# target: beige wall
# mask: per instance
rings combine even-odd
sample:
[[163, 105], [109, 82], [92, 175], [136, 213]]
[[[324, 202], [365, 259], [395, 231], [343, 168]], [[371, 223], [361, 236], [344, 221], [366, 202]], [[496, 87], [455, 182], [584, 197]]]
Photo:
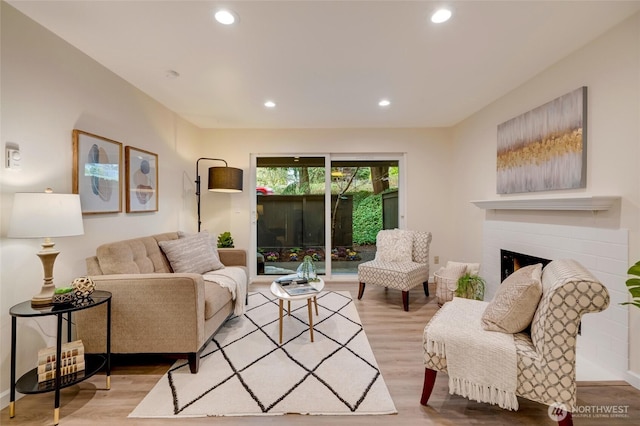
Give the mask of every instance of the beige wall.
[[[640, 14], [636, 14], [611, 31], [580, 49], [518, 88], [457, 125], [454, 130], [454, 143], [453, 168], [459, 171], [453, 182], [452, 216], [458, 225], [453, 236], [456, 251], [467, 257], [481, 257], [482, 223], [485, 219], [485, 212], [470, 204], [470, 200], [499, 198], [496, 194], [496, 125], [582, 86], [588, 86], [588, 112], [587, 187], [583, 190], [530, 194], [524, 198], [583, 194], [594, 195], [618, 195], [622, 197], [621, 206], [611, 212], [594, 214], [589, 212], [571, 213], [486, 213], [487, 217], [505, 220], [542, 222], [599, 227], [618, 226], [629, 230], [629, 258], [632, 263], [640, 259], [640, 169], [637, 164], [640, 159]], [[630, 307], [630, 351], [631, 369], [637, 376], [636, 387], [640, 383], [640, 309]]]
[[[451, 160], [450, 129], [314, 129], [290, 130], [204, 130], [205, 142], [201, 156], [223, 158], [231, 165], [245, 170], [245, 187], [249, 189], [249, 177], [250, 154], [298, 154], [328, 153], [339, 154], [361, 153], [360, 158], [366, 158], [366, 154], [379, 153], [406, 154], [405, 170], [407, 183], [406, 216], [407, 226], [412, 229], [432, 231], [433, 237], [431, 254], [440, 256], [443, 261], [454, 253], [447, 237], [453, 226], [449, 219], [447, 206], [451, 198], [447, 176], [451, 172], [448, 166]], [[250, 214], [251, 198], [256, 196], [250, 191], [245, 191], [241, 194], [225, 195], [209, 193], [202, 196], [202, 214], [203, 228], [215, 235], [229, 228], [234, 236], [234, 241], [242, 247], [250, 247]], [[227, 202], [232, 212], [230, 218], [227, 210], [220, 205]], [[207, 172], [202, 165], [201, 176]]]
[[[160, 204], [158, 213], [90, 215], [84, 217], [85, 235], [56, 239], [56, 248], [62, 252], [56, 260], [54, 274], [56, 284], [62, 285], [85, 273], [84, 258], [94, 253], [97, 244], [136, 236], [188, 227], [194, 220], [193, 160], [200, 140], [200, 130], [178, 118], [173, 113], [3, 2], [1, 6], [1, 136], [3, 156], [5, 142], [19, 143], [22, 156], [22, 171], [10, 171], [1, 167], [0, 314], [0, 392], [2, 407], [8, 402], [10, 346], [10, 307], [33, 296], [40, 288], [43, 276], [41, 263], [37, 256], [41, 241], [31, 240], [7, 239], [6, 234], [14, 192], [41, 192], [48, 186], [61, 193], [72, 192], [72, 129], [77, 128], [156, 153], [159, 157]], [[19, 324], [18, 359], [18, 375], [35, 366], [37, 349], [45, 345], [53, 345], [55, 333], [54, 322], [20, 319]]]

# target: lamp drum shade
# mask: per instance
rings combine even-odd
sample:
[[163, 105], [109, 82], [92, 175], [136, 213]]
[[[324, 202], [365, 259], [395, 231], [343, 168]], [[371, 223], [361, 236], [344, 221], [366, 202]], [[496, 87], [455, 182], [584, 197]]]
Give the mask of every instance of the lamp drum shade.
[[11, 218], [7, 236], [11, 238], [43, 238], [73, 236], [84, 234], [80, 198], [78, 194], [61, 194], [45, 192], [41, 193], [15, 193]]
[[241, 169], [226, 166], [224, 167], [213, 167], [209, 168], [209, 178], [208, 187], [209, 191], [234, 193], [235, 192], [241, 192], [243, 188], [243, 170]]

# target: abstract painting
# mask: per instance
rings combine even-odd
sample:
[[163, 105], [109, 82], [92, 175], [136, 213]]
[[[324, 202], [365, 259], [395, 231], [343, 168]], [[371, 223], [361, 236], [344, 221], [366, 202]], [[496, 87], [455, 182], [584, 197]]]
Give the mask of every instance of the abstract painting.
[[145, 212], [153, 212], [158, 211], [158, 158], [157, 154], [129, 146], [125, 148], [126, 201], [126, 213]]
[[581, 87], [517, 117], [498, 125], [497, 134], [497, 194], [503, 194], [581, 188], [586, 187], [586, 123], [587, 87]]
[[74, 129], [72, 134], [73, 138], [73, 166], [72, 179], [73, 193], [80, 195], [81, 206], [83, 214], [112, 213], [122, 212], [122, 195], [120, 183], [121, 178], [122, 150], [122, 143], [79, 130]]

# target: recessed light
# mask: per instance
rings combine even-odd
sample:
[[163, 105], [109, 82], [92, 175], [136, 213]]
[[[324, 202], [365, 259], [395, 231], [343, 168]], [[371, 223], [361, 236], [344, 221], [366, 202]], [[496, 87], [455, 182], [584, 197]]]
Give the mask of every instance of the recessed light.
[[378, 105], [382, 107], [386, 107], [390, 105], [390, 101], [386, 99], [383, 99], [378, 102]]
[[214, 15], [216, 21], [224, 25], [229, 25], [233, 24], [236, 20], [236, 15], [232, 12], [231, 11], [222, 9], [223, 10], [218, 10]]
[[431, 16], [431, 21], [434, 23], [441, 23], [445, 22], [451, 18], [452, 14], [451, 10], [443, 8], [438, 10]]
[[274, 108], [276, 106], [275, 102], [271, 101], [266, 101], [264, 104], [265, 107], [270, 108]]

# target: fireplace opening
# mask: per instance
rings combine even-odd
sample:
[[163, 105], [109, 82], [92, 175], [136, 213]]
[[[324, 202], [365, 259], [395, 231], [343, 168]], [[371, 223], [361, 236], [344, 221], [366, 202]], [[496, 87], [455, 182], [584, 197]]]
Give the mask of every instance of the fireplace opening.
[[521, 267], [542, 263], [543, 269], [551, 260], [524, 254], [501, 249], [501, 282], [505, 280], [510, 275]]

